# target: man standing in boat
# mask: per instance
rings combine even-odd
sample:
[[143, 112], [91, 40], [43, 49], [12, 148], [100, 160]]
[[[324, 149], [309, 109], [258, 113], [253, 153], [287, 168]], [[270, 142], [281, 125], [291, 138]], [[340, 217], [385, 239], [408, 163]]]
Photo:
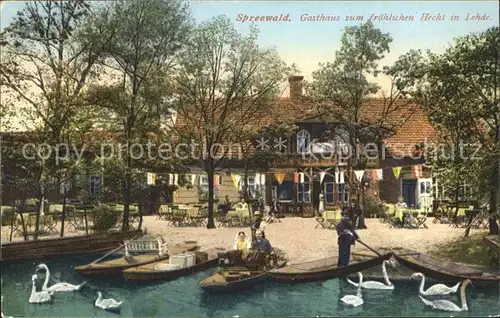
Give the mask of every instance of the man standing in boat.
[[339, 254], [338, 259], [338, 267], [348, 266], [351, 253], [351, 245], [354, 245], [356, 240], [359, 240], [359, 237], [355, 230], [351, 220], [348, 215], [348, 212], [345, 210], [341, 212], [342, 218], [341, 222], [336, 226], [338, 237]]

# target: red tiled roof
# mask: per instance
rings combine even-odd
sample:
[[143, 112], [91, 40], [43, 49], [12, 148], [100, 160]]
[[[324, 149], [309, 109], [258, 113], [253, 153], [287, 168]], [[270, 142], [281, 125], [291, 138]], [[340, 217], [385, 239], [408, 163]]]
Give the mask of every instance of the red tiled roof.
[[[414, 153], [416, 144], [436, 139], [436, 132], [429, 122], [427, 115], [419, 105], [413, 104], [408, 104], [403, 100], [397, 101], [398, 105], [397, 110], [386, 115], [387, 111], [387, 103], [382, 99], [372, 99], [365, 102], [361, 109], [361, 113], [362, 120], [372, 123], [375, 123], [385, 117], [384, 125], [394, 129], [397, 132], [392, 136], [386, 139], [385, 142], [389, 151], [397, 151], [400, 156], [403, 152], [406, 156]], [[279, 121], [284, 122], [298, 122], [309, 119], [315, 119], [320, 120], [316, 104], [306, 98], [302, 98], [293, 100], [290, 98], [281, 98], [277, 102], [270, 105], [265, 115], [255, 115], [260, 120], [256, 125], [263, 127]], [[192, 119], [187, 120], [180, 114], [177, 115], [176, 126], [179, 129], [186, 125], [186, 121], [192, 121]]]

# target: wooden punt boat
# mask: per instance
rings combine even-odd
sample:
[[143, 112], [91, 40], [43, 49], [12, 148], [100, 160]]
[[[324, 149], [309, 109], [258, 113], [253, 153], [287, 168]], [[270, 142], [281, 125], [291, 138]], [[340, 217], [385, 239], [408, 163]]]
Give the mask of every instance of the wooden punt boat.
[[435, 258], [431, 256], [411, 250], [403, 248], [396, 248], [392, 250], [397, 261], [402, 265], [416, 272], [420, 272], [427, 276], [431, 277], [444, 283], [457, 283], [466, 279], [470, 279], [475, 287], [498, 287], [500, 283], [500, 273], [489, 272], [484, 270]]
[[348, 266], [342, 267], [338, 267], [337, 264], [338, 258], [334, 257], [326, 258], [288, 266], [278, 269], [274, 269], [270, 271], [270, 275], [273, 281], [283, 283], [299, 283], [326, 280], [339, 277], [342, 277], [380, 265], [383, 261], [391, 258], [392, 254], [389, 252], [379, 256], [371, 252], [367, 253], [360, 252], [358, 253], [352, 253], [351, 259]]
[[164, 281], [171, 280], [194, 273], [195, 272], [207, 269], [216, 265], [218, 261], [218, 253], [222, 253], [226, 249], [218, 248], [212, 248], [204, 251], [200, 251], [200, 253], [206, 253], [208, 258], [192, 266], [174, 270], [166, 270], [161, 268], [161, 265], [169, 263], [165, 260], [158, 261], [143, 265], [123, 270], [123, 275], [128, 281], [135, 282], [150, 282], [163, 280]]
[[179, 254], [194, 250], [198, 247], [196, 242], [186, 242], [172, 246], [168, 246], [169, 254], [164, 255], [154, 254], [148, 254], [132, 256], [129, 257], [125, 256], [110, 260], [90, 263], [86, 265], [78, 266], [74, 268], [80, 275], [91, 277], [122, 277], [124, 270], [131, 268], [169, 259], [169, 255]]
[[[239, 291], [250, 288], [269, 279], [269, 270], [261, 266], [247, 266], [234, 266], [223, 269], [220, 267], [218, 272], [202, 280], [200, 283], [202, 289], [208, 292], [222, 293], [229, 292]], [[275, 251], [277, 256], [276, 261], [272, 268], [280, 268], [286, 265], [288, 259], [284, 252], [276, 248]]]
[[1, 247], [0, 260], [3, 262], [13, 262], [37, 259], [44, 259], [52, 257], [69, 256], [92, 253], [105, 253], [112, 250], [120, 245], [125, 240], [130, 240], [143, 235], [142, 230], [132, 230], [134, 231], [102, 233], [87, 235], [82, 235], [59, 238], [46, 238], [28, 241], [2, 242]]

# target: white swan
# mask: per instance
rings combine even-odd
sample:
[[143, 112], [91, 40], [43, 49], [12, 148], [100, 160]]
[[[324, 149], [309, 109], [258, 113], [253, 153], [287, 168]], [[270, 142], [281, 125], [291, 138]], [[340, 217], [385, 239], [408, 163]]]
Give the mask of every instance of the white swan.
[[37, 304], [51, 301], [51, 296], [52, 294], [45, 290], [43, 290], [39, 292], [36, 291], [36, 282], [37, 276], [36, 274], [32, 276], [32, 289], [31, 294], [29, 300], [30, 303], [37, 303]]
[[[371, 289], [388, 290], [392, 290], [394, 289], [394, 285], [390, 282], [387, 272], [386, 267], [386, 263], [389, 264], [393, 267], [395, 267], [395, 265], [393, 261], [389, 260], [384, 260], [383, 264], [382, 265], [382, 270], [385, 282], [385, 284], [381, 282], [375, 281], [362, 281], [361, 286], [362, 288]], [[356, 287], [358, 287], [358, 284], [352, 281], [348, 278], [347, 279], [348, 283], [355, 286]]]
[[352, 305], [350, 306], [356, 307], [363, 304], [362, 294], [361, 294], [362, 274], [358, 271], [359, 282], [356, 295], [347, 295], [341, 298], [341, 301], [348, 305]]
[[50, 272], [47, 266], [47, 265], [42, 263], [37, 266], [37, 271], [43, 269], [46, 271], [46, 275], [44, 283], [42, 287], [42, 290], [50, 292], [64, 292], [75, 291], [79, 291], [81, 288], [85, 283], [85, 282], [79, 285], [73, 285], [65, 282], [57, 283], [49, 287], [48, 288], [48, 283], [50, 275]]
[[427, 305], [439, 310], [448, 311], [460, 312], [461, 311], [467, 311], [468, 309], [466, 298], [465, 290], [468, 284], [472, 284], [472, 282], [471, 281], [467, 279], [462, 282], [461, 291], [461, 297], [462, 307], [459, 307], [455, 304], [450, 301], [446, 300], [438, 300], [430, 301], [426, 299], [419, 295], [420, 299]]
[[109, 310], [113, 311], [115, 310], [119, 310], [123, 302], [124, 301], [119, 302], [113, 299], [104, 299], [102, 298], [102, 294], [99, 290], [97, 293], [98, 297], [96, 301], [95, 302], [95, 306], [105, 310]]
[[421, 281], [419, 289], [419, 294], [422, 295], [426, 296], [437, 295], [446, 295], [450, 294], [455, 293], [457, 292], [460, 285], [460, 283], [457, 284], [451, 287], [449, 287], [443, 284], [436, 284], [430, 287], [425, 291], [424, 290], [425, 281], [425, 277], [423, 273], [415, 273], [411, 275], [411, 279], [416, 279], [414, 278], [421, 277]]

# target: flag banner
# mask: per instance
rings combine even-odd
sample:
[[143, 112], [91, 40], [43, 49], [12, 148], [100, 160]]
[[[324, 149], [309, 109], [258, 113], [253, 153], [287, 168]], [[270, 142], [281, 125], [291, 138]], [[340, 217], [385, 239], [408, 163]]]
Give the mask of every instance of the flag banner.
[[281, 172], [277, 173], [275, 173], [275, 176], [277, 180], [278, 184], [280, 184], [281, 185], [284, 179], [285, 175], [285, 173]]
[[305, 182], [305, 173], [299, 173], [300, 181], [298, 182], [303, 183]]
[[344, 178], [345, 172], [344, 170], [340, 170], [339, 175], [339, 184], [343, 184], [345, 183]]
[[156, 174], [154, 173], [147, 173], [147, 184], [150, 185], [154, 185], [155, 183], [156, 178]]
[[417, 178], [421, 178], [422, 176], [422, 166], [420, 165], [415, 165], [414, 168], [414, 176]]
[[401, 170], [401, 167], [393, 167], [392, 170], [394, 175], [396, 179], [399, 179], [400, 174]]
[[340, 174], [337, 170], [335, 173], [335, 183], [338, 184], [340, 183]]
[[323, 171], [321, 172], [320, 173], [320, 183], [321, 185], [323, 181], [326, 174], [327, 173]]
[[236, 188], [239, 188], [239, 184], [241, 176], [238, 174], [231, 173], [231, 177], [234, 185]]
[[168, 180], [167, 185], [174, 185], [174, 175], [172, 174], [168, 174]]
[[261, 185], [265, 185], [266, 181], [266, 177], [265, 174], [261, 174], [260, 177], [260, 183]]
[[362, 177], [363, 179], [364, 170], [355, 170], [354, 172], [356, 177], [359, 183], [360, 181], [361, 183]]
[[296, 172], [294, 174], [294, 183], [299, 183], [299, 174], [300, 173]]
[[174, 183], [173, 184], [177, 186], [178, 185], [178, 181], [179, 175], [178, 174], [174, 174], [174, 179], [173, 177]]

